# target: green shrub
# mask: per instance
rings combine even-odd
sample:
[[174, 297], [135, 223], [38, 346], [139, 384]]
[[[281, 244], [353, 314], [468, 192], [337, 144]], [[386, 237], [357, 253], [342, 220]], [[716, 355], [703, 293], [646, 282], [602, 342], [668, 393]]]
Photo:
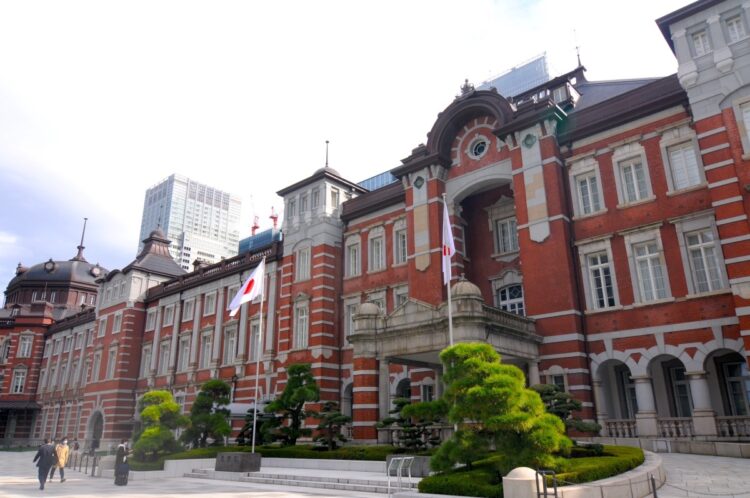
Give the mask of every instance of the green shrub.
[[599, 444], [589, 444], [585, 445], [576, 445], [572, 447], [570, 453], [569, 458], [575, 458], [589, 457], [602, 456], [604, 453], [604, 449], [603, 445]]
[[420, 493], [426, 493], [494, 498], [503, 498], [502, 486], [497, 482], [497, 476], [493, 469], [485, 467], [469, 470], [462, 470], [425, 477], [419, 483], [418, 488]]
[[566, 461], [568, 465], [564, 472], [557, 474], [558, 480], [568, 483], [580, 483], [593, 481], [613, 476], [630, 470], [642, 464], [645, 459], [643, 451], [639, 448], [616, 446], [604, 446], [604, 452], [602, 456], [596, 457], [584, 457]]

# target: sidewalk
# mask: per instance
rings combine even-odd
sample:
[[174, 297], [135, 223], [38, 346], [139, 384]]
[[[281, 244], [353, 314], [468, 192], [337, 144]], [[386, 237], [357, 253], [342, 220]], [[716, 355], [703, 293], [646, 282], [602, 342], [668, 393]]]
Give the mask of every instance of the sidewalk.
[[707, 456], [672, 453], [668, 454], [660, 453], [667, 476], [667, 480], [664, 486], [657, 493], [658, 498], [720, 498], [725, 497], [742, 498], [750, 498], [750, 459]]

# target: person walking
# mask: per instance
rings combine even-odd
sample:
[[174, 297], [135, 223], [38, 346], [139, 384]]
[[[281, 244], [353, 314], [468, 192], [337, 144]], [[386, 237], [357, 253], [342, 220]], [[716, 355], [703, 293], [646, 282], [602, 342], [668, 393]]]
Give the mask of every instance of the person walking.
[[77, 438], [74, 438], [72, 442], [71, 448], [72, 452], [72, 458], [73, 464], [74, 470], [76, 465], [78, 461], [80, 454], [80, 445]]
[[51, 467], [49, 478], [50, 482], [53, 479], [56, 468], [59, 468], [60, 472], [61, 483], [66, 481], [65, 476], [64, 469], [66, 464], [69, 456], [69, 447], [67, 443], [67, 438], [63, 438], [55, 447], [55, 453], [57, 457], [57, 463]]
[[114, 485], [126, 486], [128, 482], [129, 472], [129, 465], [127, 461], [129, 450], [127, 447], [127, 439], [122, 439], [116, 450], [115, 467], [115, 476]]
[[38, 472], [38, 477], [40, 484], [40, 490], [44, 490], [45, 483], [51, 467], [57, 462], [57, 457], [53, 447], [50, 443], [49, 439], [45, 438], [43, 446], [40, 446], [32, 462], [37, 462]]

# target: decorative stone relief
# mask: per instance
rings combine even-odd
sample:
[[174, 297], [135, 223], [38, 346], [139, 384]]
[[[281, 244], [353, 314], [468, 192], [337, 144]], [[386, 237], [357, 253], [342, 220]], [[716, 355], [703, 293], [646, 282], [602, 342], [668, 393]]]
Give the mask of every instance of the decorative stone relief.
[[539, 125], [532, 128], [519, 132], [524, 171], [524, 184], [526, 196], [526, 204], [530, 236], [531, 240], [540, 243], [544, 241], [550, 234], [547, 205], [540, 145], [538, 138], [541, 133]]

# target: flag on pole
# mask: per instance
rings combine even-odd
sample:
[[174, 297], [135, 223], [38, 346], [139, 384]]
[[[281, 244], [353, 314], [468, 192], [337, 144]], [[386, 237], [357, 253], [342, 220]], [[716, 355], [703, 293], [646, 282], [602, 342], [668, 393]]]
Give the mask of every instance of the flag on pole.
[[258, 266], [252, 272], [249, 277], [238, 291], [230, 303], [228, 307], [230, 311], [230, 317], [234, 317], [243, 303], [252, 301], [258, 296], [262, 294], [264, 288], [265, 256]]
[[442, 258], [443, 277], [444, 285], [449, 285], [452, 275], [451, 262], [451, 258], [455, 253], [455, 247], [449, 215], [447, 204], [444, 199], [443, 229]]

